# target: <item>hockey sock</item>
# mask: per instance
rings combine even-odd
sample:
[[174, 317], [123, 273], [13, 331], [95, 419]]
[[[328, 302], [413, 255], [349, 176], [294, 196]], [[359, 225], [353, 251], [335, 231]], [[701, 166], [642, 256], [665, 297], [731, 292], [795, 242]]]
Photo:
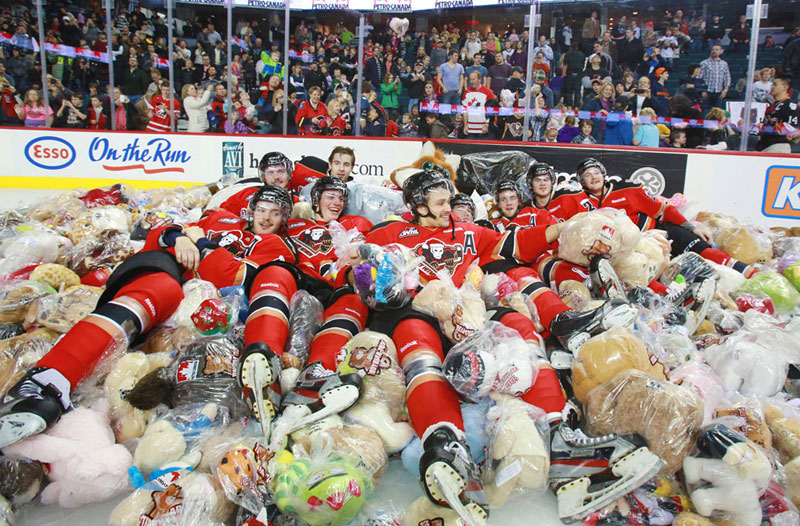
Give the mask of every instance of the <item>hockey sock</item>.
[[524, 340], [538, 346], [543, 341], [536, 331], [532, 320], [517, 311], [504, 314], [500, 319], [500, 323], [517, 331]]
[[705, 258], [716, 263], [730, 267], [744, 275], [747, 279], [757, 272], [755, 268], [747, 265], [733, 258], [728, 254], [718, 249], [712, 248], [706, 248], [700, 252], [700, 255]]
[[584, 283], [589, 279], [589, 273], [587, 269], [554, 257], [549, 254], [539, 260], [536, 268], [546, 285], [550, 287], [558, 287], [563, 281], [572, 280]]
[[547, 287], [536, 272], [531, 269], [522, 267], [518, 267], [509, 270], [507, 274], [519, 283], [521, 293], [530, 297], [537, 310], [538, 317], [544, 329], [541, 334], [545, 338], [549, 333], [549, 328], [552, 321], [559, 313], [570, 310], [561, 300], [558, 295]]
[[648, 288], [654, 292], [660, 295], [666, 295], [668, 292], [668, 287], [657, 280], [653, 280], [648, 284]]
[[38, 362], [37, 366], [56, 369], [69, 380], [72, 387], [90, 374], [97, 363], [106, 353], [112, 352], [121, 345], [126, 345], [139, 334], [145, 332], [166, 320], [175, 310], [183, 297], [181, 285], [166, 273], [159, 272], [140, 275], [119, 290], [113, 300], [101, 306], [80, 321], [58, 341], [56, 345]]
[[458, 395], [446, 380], [442, 371], [443, 351], [439, 332], [425, 321], [418, 319], [407, 319], [400, 322], [395, 329], [392, 336], [398, 351], [399, 359], [406, 376], [406, 398], [408, 410], [412, 425], [420, 438], [430, 426], [443, 422], [450, 422], [464, 432], [464, 427]]
[[537, 378], [531, 389], [520, 398], [525, 401], [542, 409], [546, 412], [549, 420], [556, 416], [560, 417], [562, 411], [565, 405], [565, 396], [555, 371], [552, 368], [545, 360], [540, 360], [539, 365], [539, 370]]
[[324, 323], [310, 345], [309, 363], [316, 361], [321, 361], [324, 367], [332, 371], [336, 369], [335, 357], [338, 352], [351, 338], [363, 330], [368, 313], [368, 309], [357, 294], [347, 294], [336, 300], [324, 313]]
[[273, 352], [281, 356], [283, 352], [289, 330], [289, 302], [292, 296], [297, 290], [297, 286], [294, 276], [286, 269], [279, 266], [270, 266], [261, 270], [255, 278], [250, 291], [250, 303], [245, 328], [245, 347], [255, 342], [265, 342]]

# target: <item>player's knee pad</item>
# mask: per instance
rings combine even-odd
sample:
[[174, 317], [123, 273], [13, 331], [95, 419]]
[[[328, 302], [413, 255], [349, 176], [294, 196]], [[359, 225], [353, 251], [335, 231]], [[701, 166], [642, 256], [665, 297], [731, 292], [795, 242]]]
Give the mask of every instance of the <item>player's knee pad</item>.
[[402, 366], [406, 377], [406, 386], [410, 386], [417, 378], [427, 374], [432, 374], [438, 376], [443, 376], [443, 366], [442, 359], [437, 356], [433, 351], [429, 352], [421, 352]]

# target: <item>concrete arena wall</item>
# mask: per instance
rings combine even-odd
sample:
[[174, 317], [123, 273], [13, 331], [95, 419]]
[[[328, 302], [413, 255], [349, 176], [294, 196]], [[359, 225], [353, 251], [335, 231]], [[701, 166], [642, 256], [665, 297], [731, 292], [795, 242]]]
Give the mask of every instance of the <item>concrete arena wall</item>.
[[[259, 159], [268, 151], [281, 151], [295, 161], [309, 155], [326, 158], [335, 145], [345, 145], [354, 149], [357, 160], [354, 173], [386, 178], [395, 169], [409, 164], [420, 155], [423, 140], [325, 137], [239, 136], [183, 134], [157, 135], [132, 132], [69, 131], [52, 129], [3, 128], [0, 132], [0, 207], [6, 208], [79, 187], [89, 188], [124, 182], [141, 189], [209, 183], [222, 177], [224, 163], [241, 168], [244, 176], [255, 176]], [[578, 161], [590, 156], [598, 157], [606, 164], [610, 175], [626, 180], [633, 179], [666, 196], [682, 191], [692, 210], [707, 210], [733, 215], [741, 220], [765, 226], [800, 226], [800, 157], [795, 155], [771, 155], [748, 153], [691, 151], [614, 147], [562, 146], [533, 144], [436, 140], [436, 144], [446, 151], [462, 155], [488, 151], [523, 150], [538, 160], [552, 164], [563, 178], [573, 173]]]

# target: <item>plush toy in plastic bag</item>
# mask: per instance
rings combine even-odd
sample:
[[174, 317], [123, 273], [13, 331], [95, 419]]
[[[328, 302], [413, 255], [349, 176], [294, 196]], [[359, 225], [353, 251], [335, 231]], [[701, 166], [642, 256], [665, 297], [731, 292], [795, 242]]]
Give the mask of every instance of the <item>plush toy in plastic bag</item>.
[[194, 323], [191, 316], [198, 310], [203, 302], [208, 299], [219, 299], [220, 295], [219, 291], [212, 283], [198, 279], [192, 279], [183, 284], [183, 292], [184, 296], [176, 310], [164, 324], [168, 326], [177, 327], [193, 327]]
[[590, 432], [596, 435], [612, 433], [637, 433], [645, 439], [650, 450], [666, 462], [663, 473], [672, 473], [680, 469], [683, 459], [693, 445], [695, 436], [703, 421], [703, 404], [701, 399], [690, 390], [653, 377], [637, 370], [625, 370], [616, 375], [612, 379], [589, 392], [585, 406]]
[[5, 394], [8, 390], [12, 386], [51, 349], [59, 334], [49, 329], [41, 328], [34, 331], [0, 341], [0, 394]]
[[346, 524], [354, 518], [373, 493], [373, 487], [370, 477], [353, 465], [352, 461], [333, 452], [317, 451], [309, 458], [295, 458], [286, 450], [277, 458], [278, 474], [273, 483], [275, 503], [281, 511], [310, 526], [338, 526]]
[[285, 394], [293, 388], [302, 368], [307, 361], [312, 340], [323, 323], [323, 317], [324, 309], [320, 301], [305, 290], [300, 289], [290, 299], [289, 333], [284, 351], [281, 357], [283, 367], [280, 374], [281, 392]]
[[[18, 508], [36, 498], [45, 484], [46, 473], [42, 463], [26, 458], [14, 458], [6, 456], [0, 456], [0, 496], [6, 499], [14, 508]], [[2, 523], [2, 512], [0, 512], [0, 524], [7, 526]]]
[[419, 263], [422, 258], [414, 255], [410, 249], [400, 244], [390, 244], [382, 247], [372, 244], [363, 244], [358, 247], [358, 262], [353, 264], [352, 270], [356, 290], [366, 305], [379, 310], [401, 308], [409, 303], [414, 292], [419, 284]]
[[725, 425], [744, 436], [768, 452], [772, 451], [772, 436], [767, 423], [760, 404], [758, 400], [752, 397], [741, 397], [728, 407], [717, 409], [714, 413], [714, 421]]
[[737, 295], [745, 293], [749, 293], [755, 296], [760, 297], [766, 296], [770, 298], [777, 309], [779, 313], [788, 313], [792, 311], [800, 305], [800, 292], [793, 286], [789, 280], [780, 274], [773, 272], [759, 272], [753, 276], [742, 285], [737, 292]]
[[66, 233], [72, 241], [76, 245], [90, 238], [100, 237], [104, 231], [129, 232], [132, 221], [132, 217], [128, 210], [115, 206], [101, 206], [85, 211], [77, 217], [71, 227]]
[[618, 260], [614, 266], [620, 278], [627, 284], [631, 286], [646, 286], [660, 275], [670, 260], [670, 247], [671, 243], [666, 236], [666, 232], [659, 230], [650, 230], [642, 234], [633, 252], [626, 258]]
[[56, 261], [60, 253], [72, 247], [73, 243], [68, 239], [49, 229], [38, 228], [21, 231], [14, 236], [3, 239], [0, 245], [0, 277], [8, 275], [33, 263], [52, 263]]
[[225, 300], [218, 298], [211, 298], [203, 300], [190, 317], [195, 327], [202, 335], [206, 336], [227, 333], [235, 323], [238, 317], [239, 307], [238, 297], [234, 296]]
[[173, 407], [202, 402], [213, 402], [227, 408], [229, 414], [234, 418], [246, 415], [248, 411], [241, 397], [241, 390], [236, 380], [236, 366], [241, 352], [242, 342], [241, 335], [237, 332], [225, 337], [205, 337], [195, 340], [181, 350], [169, 366], [157, 368], [139, 380], [126, 396], [126, 400], [135, 408], [143, 410], [152, 409], [162, 403]]
[[538, 364], [537, 349], [522, 339], [518, 332], [498, 322], [485, 322], [483, 328], [452, 348], [445, 358], [443, 365], [443, 374], [457, 392], [471, 401], [488, 396], [490, 392], [502, 393], [519, 396], [527, 392], [535, 382], [538, 375]]
[[[611, 504], [583, 518], [581, 524], [588, 526], [631, 526], [636, 525], [665, 526], [674, 525], [675, 516], [691, 508], [691, 503], [688, 497], [682, 493], [679, 482], [673, 476], [661, 476], [651, 479], [635, 490], [618, 499]], [[702, 526], [698, 524], [686, 524], [683, 526]]]
[[396, 349], [391, 339], [386, 335], [371, 331], [363, 331], [352, 338], [340, 351], [336, 358], [337, 370], [340, 374], [358, 373], [363, 379], [362, 393], [357, 403], [345, 413], [347, 419], [374, 429], [382, 439], [387, 450], [391, 453], [399, 451], [409, 443], [415, 433], [407, 421], [408, 417], [405, 402], [406, 387], [404, 374], [398, 363]]
[[701, 430], [697, 438], [697, 452], [683, 460], [683, 470], [693, 504], [697, 512], [705, 517], [720, 516], [739, 526], [757, 526], [761, 524], [762, 512], [759, 498], [768, 485], [772, 474], [772, 466], [766, 453], [755, 444], [723, 424], [714, 424]]
[[26, 327], [35, 325], [46, 327], [60, 333], [65, 333], [86, 316], [94, 310], [104, 289], [79, 284], [59, 293], [45, 296], [40, 298], [32, 304], [26, 315]]
[[513, 309], [527, 317], [533, 319], [533, 315], [530, 310], [529, 306], [520, 290], [519, 284], [504, 273], [488, 274], [484, 274], [477, 265], [473, 265], [467, 272], [467, 279], [473, 283], [480, 290], [481, 296], [488, 308], [500, 306]]
[[626, 329], [622, 328], [616, 328], [591, 338], [583, 344], [573, 364], [572, 373], [572, 385], [575, 396], [582, 403], [587, 400], [587, 396], [592, 389], [608, 381], [618, 373], [627, 369], [634, 369], [644, 372], [657, 379], [662, 380], [666, 378], [665, 368], [646, 347], [643, 341]]
[[559, 236], [558, 257], [581, 266], [588, 267], [592, 257], [597, 256], [609, 257], [613, 264], [624, 260], [630, 256], [637, 246], [641, 232], [631, 221], [624, 211], [604, 208], [599, 210], [578, 214], [569, 220]]
[[544, 411], [513, 396], [502, 394], [492, 394], [493, 403], [486, 416], [486, 439], [488, 455], [482, 476], [487, 497], [492, 507], [502, 507], [513, 493], [519, 493], [528, 496], [538, 490], [544, 491], [547, 487], [549, 467], [549, 433]]
[[365, 236], [356, 228], [346, 230], [341, 224], [336, 221], [329, 222], [329, 231], [331, 235], [331, 241], [336, 259], [333, 274], [335, 275], [341, 269], [347, 266], [354, 265], [360, 262], [359, 247], [364, 244]]
[[345, 215], [357, 215], [365, 218], [375, 225], [387, 220], [392, 215], [401, 216], [407, 209], [402, 198], [402, 192], [367, 182], [353, 182], [348, 185], [349, 191], [348, 207], [345, 211]]
[[482, 327], [486, 317], [486, 310], [485, 305], [480, 295], [473, 285], [468, 281], [463, 284], [461, 288], [456, 288], [446, 270], [442, 270], [437, 275], [438, 279], [428, 282], [424, 287], [414, 298], [412, 304], [414, 309], [434, 317], [438, 320], [443, 333], [451, 342], [455, 344], [467, 338]]
[[226, 495], [229, 500], [255, 514], [259, 513], [269, 500], [268, 487], [272, 476], [269, 471], [269, 463], [275, 454], [259, 443], [251, 439], [242, 439], [242, 441], [223, 444], [216, 448], [214, 452], [216, 476]]
[[715, 415], [716, 409], [727, 405], [724, 388], [713, 369], [705, 363], [699, 360], [691, 360], [675, 368], [670, 371], [670, 381], [685, 388], [691, 389], [703, 400], [704, 412], [703, 424], [708, 424]]

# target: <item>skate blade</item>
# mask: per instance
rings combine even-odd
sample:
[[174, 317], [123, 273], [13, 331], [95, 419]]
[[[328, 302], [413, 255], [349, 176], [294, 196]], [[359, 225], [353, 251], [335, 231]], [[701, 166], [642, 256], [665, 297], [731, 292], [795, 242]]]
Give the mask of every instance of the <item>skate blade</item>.
[[591, 494], [589, 490], [591, 482], [588, 477], [583, 477], [564, 485], [557, 491], [559, 514], [560, 519], [566, 523], [577, 522], [589, 514], [612, 503], [616, 500], [639, 487], [657, 474], [664, 464], [660, 458], [651, 452], [645, 446], [626, 455], [613, 465], [612, 473], [620, 478], [620, 480]]
[[275, 412], [270, 401], [267, 408], [263, 394], [263, 387], [258, 386], [264, 384], [260, 382], [262, 374], [258, 371], [259, 367], [253, 367], [250, 371], [251, 379], [252, 383], [257, 387], [254, 391], [255, 403], [254, 413], [260, 424], [264, 438], [269, 444], [270, 434], [270, 425]]
[[[436, 469], [430, 469], [425, 473], [426, 478], [431, 477], [433, 482], [433, 488], [437, 489], [441, 497], [431, 492], [434, 497], [441, 501], [445, 501], [459, 516], [468, 526], [486, 526], [486, 518], [485, 512], [476, 516], [476, 513], [471, 513], [461, 501], [458, 495], [464, 488], [463, 484], [459, 484], [459, 489], [457, 493], [453, 488], [454, 476], [461, 482], [465, 482], [448, 465], [446, 469], [453, 473], [447, 473], [440, 467], [435, 467], [438, 463], [431, 465]], [[470, 505], [473, 509], [478, 506]]]
[[604, 315], [602, 320], [601, 325], [604, 330], [608, 330], [627, 326], [633, 323], [638, 316], [638, 312], [635, 308], [628, 304], [621, 304], [614, 308]]
[[320, 396], [320, 400], [324, 404], [323, 408], [319, 410], [306, 415], [293, 424], [288, 433], [292, 433], [326, 417], [343, 412], [351, 407], [358, 400], [360, 393], [358, 387], [351, 385], [344, 384], [331, 389]]
[[32, 413], [14, 413], [0, 416], [0, 449], [16, 443], [26, 438], [43, 432], [47, 428], [46, 421], [41, 417]]
[[625, 293], [623, 285], [617, 276], [616, 272], [611, 264], [608, 260], [604, 260], [600, 262], [599, 261], [597, 269], [599, 284], [605, 292], [605, 296], [610, 299], [622, 299], [627, 301], [627, 296]]

